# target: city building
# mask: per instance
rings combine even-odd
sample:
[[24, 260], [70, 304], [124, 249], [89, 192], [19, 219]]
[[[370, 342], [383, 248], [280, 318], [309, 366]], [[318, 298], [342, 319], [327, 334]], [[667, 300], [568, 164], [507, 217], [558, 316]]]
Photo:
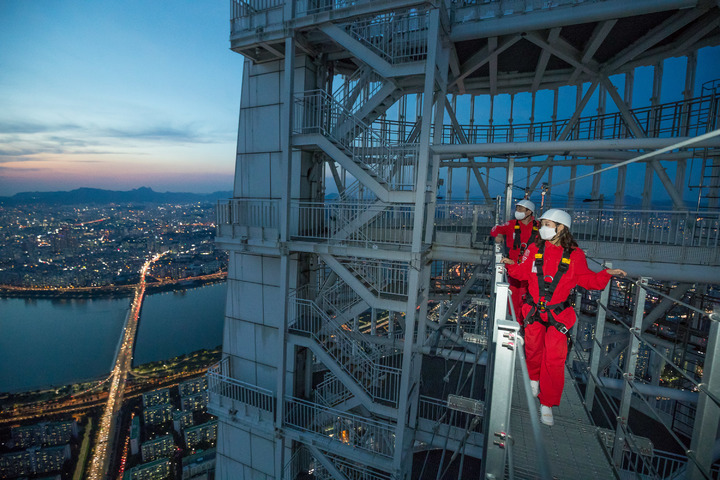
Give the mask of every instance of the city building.
[[146, 408], [166, 404], [170, 402], [170, 392], [169, 388], [161, 388], [148, 392], [144, 392], [142, 395], [143, 407]]
[[57, 422], [45, 422], [33, 425], [14, 427], [11, 430], [11, 434], [16, 447], [25, 448], [32, 446], [52, 446], [65, 444], [70, 442], [72, 438], [77, 438], [78, 434], [78, 426], [76, 420], [71, 421]]
[[203, 450], [191, 455], [187, 456], [182, 459], [182, 480], [187, 480], [207, 478], [210, 472], [214, 471], [216, 460], [216, 449], [212, 448], [212, 449]]
[[172, 405], [168, 403], [146, 408], [143, 411], [143, 418], [145, 425], [159, 425], [172, 420], [172, 413], [174, 409]]
[[34, 451], [35, 457], [36, 473], [40, 473], [51, 472], [61, 470], [65, 462], [71, 459], [71, 450], [68, 444], [44, 448], [39, 448]]
[[192, 411], [207, 410], [208, 396], [207, 390], [202, 392], [194, 394], [187, 396], [181, 397], [180, 401], [181, 403], [181, 409], [184, 411]]
[[139, 451], [140, 433], [140, 417], [137, 415], [133, 415], [130, 431], [130, 450], [132, 455], [136, 455]]
[[141, 447], [142, 455], [142, 462], [148, 462], [156, 460], [160, 458], [168, 458], [172, 456], [176, 449], [172, 435], [165, 435], [142, 443]]
[[184, 433], [185, 444], [188, 449], [194, 449], [203, 442], [207, 442], [214, 446], [217, 438], [218, 426], [218, 420], [212, 420], [212, 421], [199, 425], [187, 428]]
[[66, 461], [70, 460], [71, 456], [71, 450], [69, 445], [60, 445], [46, 448], [32, 447], [21, 452], [17, 452], [7, 453], [0, 456], [0, 477], [5, 478], [12, 478], [24, 475], [32, 475], [58, 471], [62, 469]]
[[192, 410], [177, 410], [173, 412], [173, 426], [175, 431], [180, 434], [188, 427], [194, 425], [194, 416]]
[[136, 466], [126, 471], [123, 476], [123, 480], [166, 480], [171, 473], [171, 464], [169, 459], [163, 458]]
[[[445, 3], [392, 1], [261, 2], [233, 0], [230, 15], [230, 48], [244, 57], [233, 197], [218, 204], [217, 244], [229, 252], [228, 287], [222, 361], [208, 371], [209, 412], [219, 417], [216, 478], [297, 478], [312, 471], [316, 478], [410, 479], [443, 477], [437, 459], [454, 459], [452, 478], [510, 478], [537, 475], [541, 478], [628, 478], [665, 469], [694, 480], [712, 476], [717, 432], [717, 398], [703, 387], [720, 366], [718, 347], [706, 348], [702, 382], [692, 381], [701, 370], [682, 353], [667, 364], [682, 370], [677, 388], [656, 384], [665, 363], [641, 356], [639, 364], [653, 381], [641, 384], [637, 374], [639, 343], [656, 341], [650, 325], [676, 307], [689, 308], [698, 318], [691, 328], [720, 315], [718, 295], [709, 295], [720, 274], [720, 144], [718, 140], [720, 81], [707, 67], [718, 65], [720, 5], [700, 0], [463, 0]], [[517, 318], [507, 311], [508, 279], [501, 264], [504, 252], [488, 238], [493, 225], [515, 221], [515, 205], [520, 198], [533, 201], [539, 215], [554, 207], [571, 210], [571, 231], [594, 271], [610, 266], [626, 270], [632, 278], [615, 277], [595, 300], [595, 315], [579, 314], [578, 323], [594, 323], [561, 334], [595, 337], [570, 352], [571, 375], [553, 429], [540, 425], [527, 373], [523, 371]], [[689, 441], [676, 446], [689, 456], [669, 456], [631, 428], [628, 418], [657, 396], [696, 407]], [[653, 424], [665, 439], [676, 437], [672, 421]], [[705, 330], [710, 345], [719, 340], [715, 322]], [[673, 331], [672, 342], [685, 351], [690, 344]], [[684, 293], [693, 291], [693, 303], [682, 302]], [[604, 415], [590, 416], [594, 404]]]
[[25, 451], [8, 453], [0, 455], [0, 477], [5, 478], [13, 478], [22, 475], [28, 475], [35, 472], [35, 457], [33, 452], [26, 450]]
[[207, 390], [207, 378], [203, 376], [180, 383], [178, 386], [180, 397], [184, 397], [200, 393]]

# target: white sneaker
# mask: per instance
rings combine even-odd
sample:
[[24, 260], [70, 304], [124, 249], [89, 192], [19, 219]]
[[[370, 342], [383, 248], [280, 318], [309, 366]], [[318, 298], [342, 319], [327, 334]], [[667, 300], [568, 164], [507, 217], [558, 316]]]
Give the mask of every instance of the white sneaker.
[[550, 426], [554, 425], [554, 420], [552, 411], [552, 407], [541, 405], [540, 414], [541, 412], [541, 422], [546, 425]]
[[530, 382], [531, 388], [532, 393], [534, 397], [537, 397], [539, 393], [539, 381], [535, 381], [531, 380]]

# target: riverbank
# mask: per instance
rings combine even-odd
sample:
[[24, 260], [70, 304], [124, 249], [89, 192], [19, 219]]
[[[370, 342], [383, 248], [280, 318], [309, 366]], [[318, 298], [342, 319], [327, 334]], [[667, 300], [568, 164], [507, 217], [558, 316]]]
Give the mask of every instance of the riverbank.
[[[0, 298], [54, 299], [78, 299], [101, 298], [120, 298], [132, 296], [137, 285], [132, 283], [131, 285], [122, 285], [91, 287], [61, 288], [35, 288], [0, 285]], [[227, 271], [213, 274], [174, 280], [162, 280], [146, 283], [146, 290], [148, 294], [157, 293], [165, 291], [182, 290], [199, 286], [226, 281]]]
[[[46, 389], [23, 392], [5, 393], [0, 393], [0, 421], [16, 414], [25, 409], [38, 410], [52, 410], [51, 405], [58, 407], [61, 403], [68, 404], [74, 404], [101, 401], [107, 396], [106, 378], [92, 381], [65, 385]], [[132, 379], [127, 387], [129, 392], [162, 384], [174, 381], [180, 377], [196, 375], [198, 371], [206, 370], [208, 366], [217, 363], [221, 357], [221, 346], [214, 349], [202, 349], [163, 361], [151, 362], [134, 367], [131, 372]]]

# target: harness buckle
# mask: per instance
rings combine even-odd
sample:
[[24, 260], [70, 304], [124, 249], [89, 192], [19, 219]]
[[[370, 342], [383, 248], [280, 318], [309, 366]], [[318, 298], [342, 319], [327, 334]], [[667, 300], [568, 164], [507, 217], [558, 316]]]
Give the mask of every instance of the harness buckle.
[[559, 332], [565, 335], [567, 335], [569, 331], [567, 327], [566, 326], [561, 324], [563, 326], [557, 327], [556, 327]]
[[538, 306], [538, 310], [542, 312], [543, 313], [547, 312], [546, 311], [547, 304], [545, 299], [543, 298], [541, 299], [540, 299], [537, 305]]

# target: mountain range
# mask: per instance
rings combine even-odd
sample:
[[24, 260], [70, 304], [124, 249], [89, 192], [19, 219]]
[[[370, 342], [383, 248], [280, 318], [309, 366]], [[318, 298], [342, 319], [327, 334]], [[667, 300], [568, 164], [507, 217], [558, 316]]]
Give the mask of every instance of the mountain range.
[[154, 203], [170, 203], [215, 202], [220, 199], [226, 199], [232, 197], [232, 191], [219, 191], [208, 194], [202, 194], [183, 192], [156, 192], [147, 186], [127, 191], [117, 191], [92, 188], [81, 188], [69, 191], [43, 192], [23, 192], [7, 197], [0, 197], [0, 204], [8, 206], [26, 204], [70, 205], [75, 204], [99, 204]]

